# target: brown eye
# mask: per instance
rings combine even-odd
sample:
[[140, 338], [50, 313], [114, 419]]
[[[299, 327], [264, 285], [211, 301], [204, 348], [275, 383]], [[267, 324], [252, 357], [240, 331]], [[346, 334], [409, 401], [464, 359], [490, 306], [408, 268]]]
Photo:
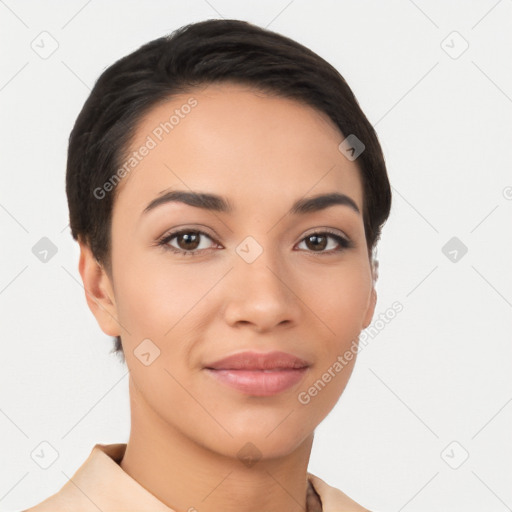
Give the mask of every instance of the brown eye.
[[323, 251], [327, 245], [327, 237], [324, 235], [313, 234], [305, 238], [307, 247], [314, 250], [318, 249]]
[[196, 232], [185, 232], [177, 235], [173, 238], [176, 238], [179, 248], [185, 250], [194, 250], [198, 248], [200, 240], [201, 235]]
[[204, 250], [211, 248], [211, 244], [206, 243], [201, 239], [206, 239], [212, 241], [211, 237], [202, 231], [192, 230], [182, 230], [177, 232], [171, 233], [162, 238], [159, 244], [165, 248], [180, 254], [193, 256]]
[[[352, 242], [337, 234], [328, 232], [316, 232], [318, 233], [313, 233], [305, 237], [301, 242], [306, 245], [307, 250], [321, 254], [329, 254], [338, 253], [346, 249], [354, 247]], [[330, 240], [335, 240], [334, 244], [328, 242]]]

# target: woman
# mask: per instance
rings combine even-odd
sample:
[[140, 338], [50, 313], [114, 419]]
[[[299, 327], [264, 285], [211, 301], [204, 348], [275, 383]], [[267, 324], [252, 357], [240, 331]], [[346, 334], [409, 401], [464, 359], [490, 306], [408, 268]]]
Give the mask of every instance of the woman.
[[359, 333], [370, 324], [375, 309], [377, 269], [375, 249], [391, 207], [391, 193], [382, 152], [375, 133], [345, 81], [335, 69], [312, 51], [278, 34], [238, 20], [213, 20], [192, 24], [149, 43], [115, 63], [101, 75], [84, 106], [70, 135], [66, 184], [72, 234], [81, 249], [79, 265], [88, 304], [103, 332], [116, 338], [116, 349], [130, 370], [131, 431], [127, 444], [96, 445], [83, 465], [60, 491], [28, 511], [32, 512], [68, 510], [137, 511], [362, 511], [366, 509], [307, 470], [315, 429], [339, 400], [354, 366]]

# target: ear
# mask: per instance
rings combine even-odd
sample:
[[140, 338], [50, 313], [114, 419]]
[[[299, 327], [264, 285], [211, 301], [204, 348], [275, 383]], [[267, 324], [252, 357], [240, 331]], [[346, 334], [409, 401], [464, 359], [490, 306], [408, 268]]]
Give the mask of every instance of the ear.
[[372, 290], [371, 291], [367, 310], [365, 316], [362, 329], [366, 329], [370, 324], [373, 318], [377, 300], [377, 293], [374, 286], [372, 286]]
[[119, 336], [121, 333], [121, 326], [117, 319], [118, 318], [112, 283], [105, 270], [97, 261], [89, 247], [85, 242], [79, 241], [80, 249], [79, 270], [84, 286], [87, 304], [95, 317], [100, 327], [105, 334], [112, 336]]
[[378, 267], [379, 261], [372, 257], [371, 269], [372, 273], [372, 289], [370, 293], [368, 308], [366, 312], [363, 324], [363, 329], [366, 329], [370, 324], [372, 320], [374, 313], [377, 301], [377, 293], [375, 287], [376, 282], [378, 278]]

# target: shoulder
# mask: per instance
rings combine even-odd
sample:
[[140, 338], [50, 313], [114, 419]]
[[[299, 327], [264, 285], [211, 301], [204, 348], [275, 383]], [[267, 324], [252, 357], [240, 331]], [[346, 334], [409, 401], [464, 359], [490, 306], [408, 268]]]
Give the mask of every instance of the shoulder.
[[321, 499], [322, 503], [322, 512], [373, 512], [368, 509], [360, 505], [339, 489], [328, 484], [320, 478], [308, 472], [308, 477]]

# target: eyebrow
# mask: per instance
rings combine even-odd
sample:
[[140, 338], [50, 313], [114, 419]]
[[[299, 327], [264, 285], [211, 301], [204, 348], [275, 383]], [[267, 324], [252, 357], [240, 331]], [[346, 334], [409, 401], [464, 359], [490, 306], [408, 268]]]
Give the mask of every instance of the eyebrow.
[[[222, 213], [232, 213], [234, 209], [232, 204], [227, 199], [215, 194], [208, 193], [174, 190], [172, 191], [164, 191], [156, 198], [151, 201], [142, 212], [143, 215], [163, 204], [176, 202], [181, 203], [211, 211]], [[302, 198], [298, 200], [293, 204], [288, 213], [292, 215], [298, 215], [320, 211], [334, 205], [343, 205], [348, 207], [360, 215], [360, 211], [357, 205], [353, 199], [345, 194], [337, 193], [328, 193], [306, 198]]]

